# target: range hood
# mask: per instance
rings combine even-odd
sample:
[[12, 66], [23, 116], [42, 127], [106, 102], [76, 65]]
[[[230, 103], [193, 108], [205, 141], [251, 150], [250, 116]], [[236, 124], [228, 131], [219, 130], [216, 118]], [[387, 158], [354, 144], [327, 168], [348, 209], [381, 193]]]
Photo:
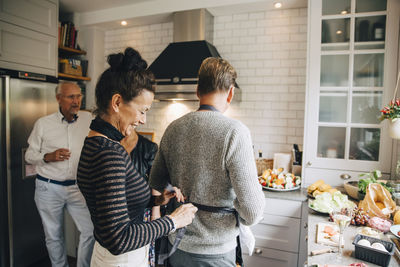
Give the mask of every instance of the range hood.
[[192, 10], [173, 13], [173, 43], [170, 43], [167, 47], [155, 60], [148, 68], [155, 74], [157, 85], [155, 99], [160, 101], [183, 100], [197, 101], [198, 99], [196, 95], [198, 71], [203, 60], [208, 57], [220, 57], [216, 48], [212, 45], [213, 31], [213, 16], [205, 9]]

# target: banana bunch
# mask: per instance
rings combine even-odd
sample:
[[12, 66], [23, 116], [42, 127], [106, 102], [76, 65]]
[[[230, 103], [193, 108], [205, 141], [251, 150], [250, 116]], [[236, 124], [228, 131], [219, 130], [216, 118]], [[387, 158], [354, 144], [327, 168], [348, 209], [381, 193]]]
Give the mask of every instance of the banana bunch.
[[307, 188], [308, 190], [308, 194], [311, 196], [316, 197], [316, 196], [325, 192], [328, 192], [332, 194], [337, 191], [338, 191], [337, 189], [333, 188], [328, 184], [327, 184], [322, 180], [318, 180]]

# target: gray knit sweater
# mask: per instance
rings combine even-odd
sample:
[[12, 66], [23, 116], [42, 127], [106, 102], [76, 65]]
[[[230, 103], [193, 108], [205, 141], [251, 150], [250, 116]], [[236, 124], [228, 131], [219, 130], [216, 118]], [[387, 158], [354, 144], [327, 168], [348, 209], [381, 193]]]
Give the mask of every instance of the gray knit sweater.
[[[162, 191], [168, 181], [182, 190], [188, 201], [210, 206], [225, 207], [234, 207], [238, 212], [242, 223], [246, 225], [254, 224], [262, 215], [265, 203], [265, 198], [257, 178], [257, 172], [252, 147], [251, 137], [248, 128], [239, 121], [226, 117], [221, 112], [204, 111], [200, 112], [192, 112], [176, 120], [169, 125], [164, 134], [150, 174], [150, 187]], [[229, 252], [236, 247], [236, 237], [239, 232], [234, 214], [219, 214], [202, 211], [198, 211], [194, 220], [188, 227], [186, 233], [178, 248], [184, 251], [199, 254], [217, 254]], [[171, 235], [169, 240], [173, 242], [175, 235]]]

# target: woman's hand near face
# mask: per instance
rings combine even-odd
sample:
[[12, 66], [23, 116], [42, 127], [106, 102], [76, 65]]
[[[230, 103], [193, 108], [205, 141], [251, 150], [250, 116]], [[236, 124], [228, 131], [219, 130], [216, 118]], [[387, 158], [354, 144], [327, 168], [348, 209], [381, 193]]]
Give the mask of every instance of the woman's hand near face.
[[185, 199], [180, 189], [176, 187], [173, 187], [173, 191], [165, 189], [161, 195], [156, 197], [155, 202], [156, 205], [166, 205], [171, 199], [175, 197], [178, 203], [179, 202], [184, 203]]
[[135, 132], [137, 131], [132, 131], [131, 134], [123, 138], [120, 143], [125, 149], [128, 153], [129, 154], [131, 153], [136, 146], [138, 141], [138, 134]]

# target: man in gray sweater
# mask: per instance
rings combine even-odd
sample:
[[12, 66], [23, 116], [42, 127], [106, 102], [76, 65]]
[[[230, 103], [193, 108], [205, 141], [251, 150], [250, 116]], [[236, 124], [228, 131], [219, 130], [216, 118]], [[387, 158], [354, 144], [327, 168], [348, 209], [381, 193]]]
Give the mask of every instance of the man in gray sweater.
[[[234, 69], [227, 61], [220, 58], [206, 58], [200, 67], [197, 94], [200, 100], [200, 106], [199, 110], [187, 114], [171, 123], [166, 130], [161, 141], [159, 151], [155, 159], [150, 176], [150, 187], [162, 192], [168, 182], [181, 189], [183, 195], [187, 197], [187, 201], [213, 207], [227, 207], [234, 208], [238, 212], [240, 223], [247, 225], [251, 225], [261, 218], [265, 203], [265, 198], [257, 178], [257, 172], [252, 147], [251, 135], [247, 127], [238, 121], [222, 115], [228, 108], [234, 96], [236, 73]], [[235, 259], [236, 238], [240, 232], [234, 214], [226, 214], [203, 211], [199, 208], [193, 223], [189, 225], [177, 251], [170, 257], [169, 262], [173, 267], [236, 266]], [[171, 234], [169, 240], [173, 245], [176, 234]]]

